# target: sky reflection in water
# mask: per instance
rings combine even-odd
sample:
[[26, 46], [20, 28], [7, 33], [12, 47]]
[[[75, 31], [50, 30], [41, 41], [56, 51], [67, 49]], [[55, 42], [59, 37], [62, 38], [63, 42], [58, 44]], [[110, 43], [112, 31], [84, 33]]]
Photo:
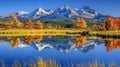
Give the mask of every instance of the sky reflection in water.
[[84, 36], [74, 37], [50, 37], [50, 36], [42, 38], [44, 37], [41, 36], [29, 36], [25, 37], [4, 37], [0, 39], [0, 59], [1, 63], [3, 60], [7, 65], [11, 65], [15, 60], [21, 62], [19, 63], [30, 62], [37, 62], [38, 58], [40, 58], [46, 61], [51, 60], [55, 61], [60, 64], [64, 66], [68, 64], [76, 64], [93, 62], [97, 61], [101, 63], [107, 64], [113, 62], [118, 63], [119, 65], [120, 61], [119, 59], [120, 55], [120, 40], [105, 40], [91, 39]]

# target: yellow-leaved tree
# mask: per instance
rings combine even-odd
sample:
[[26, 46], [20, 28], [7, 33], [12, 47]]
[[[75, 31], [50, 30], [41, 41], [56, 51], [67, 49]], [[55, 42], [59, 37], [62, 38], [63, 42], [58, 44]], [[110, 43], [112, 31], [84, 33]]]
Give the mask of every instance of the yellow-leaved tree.
[[76, 27], [82, 29], [88, 28], [87, 27], [87, 23], [84, 19], [78, 18], [76, 18]]
[[10, 28], [17, 28], [21, 26], [21, 22], [18, 20], [16, 16], [11, 16], [13, 17], [9, 20], [9, 24]]

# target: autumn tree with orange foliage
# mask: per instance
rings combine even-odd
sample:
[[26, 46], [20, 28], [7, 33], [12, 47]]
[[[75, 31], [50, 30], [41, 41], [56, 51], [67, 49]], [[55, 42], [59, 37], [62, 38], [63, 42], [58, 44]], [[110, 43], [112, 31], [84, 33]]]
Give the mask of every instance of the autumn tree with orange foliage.
[[76, 27], [79, 28], [83, 29], [87, 28], [87, 24], [85, 20], [80, 18], [76, 18]]
[[39, 21], [35, 22], [34, 27], [34, 29], [43, 29], [43, 24], [38, 20]]
[[106, 30], [120, 30], [120, 19], [111, 17], [112, 16], [108, 16], [103, 25], [103, 29]]
[[33, 24], [30, 18], [28, 18], [24, 23], [24, 28], [27, 29], [32, 29], [33, 28]]
[[109, 50], [120, 48], [120, 40], [105, 40], [105, 45], [107, 49], [107, 51], [111, 51]]

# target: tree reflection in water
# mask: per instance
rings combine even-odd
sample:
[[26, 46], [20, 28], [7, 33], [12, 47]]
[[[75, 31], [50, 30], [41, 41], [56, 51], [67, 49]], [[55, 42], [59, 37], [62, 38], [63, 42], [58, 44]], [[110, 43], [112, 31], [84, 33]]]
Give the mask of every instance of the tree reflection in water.
[[[23, 42], [24, 43], [26, 43], [26, 45], [30, 45], [32, 41], [33, 42], [36, 44], [43, 44], [45, 47], [46, 43], [50, 43], [50, 47], [51, 46], [57, 49], [58, 48], [64, 48], [71, 49], [71, 47], [74, 48], [80, 48], [84, 49], [85, 47], [85, 50], [90, 50], [92, 47], [94, 50], [95, 46], [96, 45], [97, 45], [101, 44], [99, 40], [94, 40], [90, 39], [93, 41], [89, 41], [86, 36], [76, 36], [76, 38], [72, 37], [71, 39], [71, 37], [67, 39], [64, 39], [67, 37], [63, 37], [63, 40], [61, 37], [60, 40], [58, 36], [58, 38], [54, 38], [54, 36], [50, 36], [50, 39], [48, 35], [47, 37], [46, 35], [47, 39], [43, 41], [46, 41], [42, 43], [41, 41], [43, 40], [43, 36], [41, 35], [38, 35], [34, 36], [25, 36], [21, 37], [23, 36], [19, 37], [21, 36], [16, 37], [18, 36], [11, 37], [5, 37], [1, 39], [5, 39], [6, 41], [6, 38], [7, 38], [10, 44], [13, 48], [15, 48], [20, 44]], [[104, 40], [105, 46], [108, 52], [109, 51], [110, 51], [114, 49], [120, 48], [120, 40], [105, 40], [105, 42]], [[63, 42], [67, 43], [66, 44], [66, 46], [64, 43], [64, 47], [62, 44], [62, 46], [59, 44]], [[58, 44], [58, 46], [52, 45], [54, 44]], [[60, 45], [62, 47], [57, 47]], [[74, 41], [71, 40], [76, 40]], [[86, 46], [84, 47], [81, 46]], [[45, 42], [45, 46], [44, 44]], [[57, 39], [59, 40], [56, 40]]]
[[76, 39], [76, 44], [77, 48], [79, 46], [84, 46], [86, 42], [86, 36], [77, 36]]
[[14, 37], [10, 38], [10, 45], [14, 48], [16, 48], [18, 45], [18, 43], [19, 45], [21, 41], [19, 37]]
[[34, 37], [34, 38], [36, 42], [40, 42], [43, 38], [43, 36], [42, 35], [38, 35]]
[[14, 48], [15, 48], [22, 42], [22, 38], [23, 38], [23, 42], [24, 42], [28, 45], [30, 45], [33, 39], [37, 42], [36, 43], [40, 42], [43, 38], [43, 36], [41, 35], [38, 35], [34, 36], [30, 36], [18, 37], [17, 36], [11, 37], [6, 37], [5, 40], [7, 38], [9, 41], [10, 45]]
[[34, 37], [30, 36], [26, 36], [23, 38], [25, 43], [28, 45], [30, 45], [32, 41], [32, 38]]
[[[44, 40], [42, 35], [39, 35], [35, 36], [31, 36], [17, 37], [13, 36], [15, 37], [7, 37], [7, 40], [6, 37], [2, 38], [0, 38], [0, 39], [4, 39], [5, 42], [8, 42], [8, 40], [10, 44], [13, 48], [17, 48], [16, 47], [23, 42], [32, 47], [36, 47], [38, 51], [38, 48], [42, 48], [43, 49], [47, 48], [51, 48], [52, 45], [52, 48], [56, 49], [58, 53], [58, 49], [60, 51], [64, 51], [62, 52], [67, 53], [72, 50], [75, 49], [81, 50], [84, 53], [86, 53], [92, 50], [93, 49], [94, 49], [98, 46], [105, 43], [105, 48], [106, 46], [107, 51], [112, 51], [110, 50], [120, 48], [120, 40], [105, 40], [105, 42], [103, 41], [101, 42], [100, 40], [96, 39], [90, 39], [85, 36], [69, 37], [62, 37], [64, 38], [59, 37], [55, 37], [55, 38], [52, 36], [48, 37], [50, 36], [46, 36], [47, 38], [45, 39]], [[60, 64], [56, 64], [58, 63], [53, 61], [54, 60], [51, 60], [48, 62], [45, 61], [40, 59], [41, 60], [37, 60], [39, 61], [33, 63], [31, 62], [24, 63], [24, 65], [22, 66], [22, 63], [16, 62], [12, 64], [12, 67], [55, 67], [59, 66], [58, 67], [62, 66], [63, 65], [57, 66]], [[98, 64], [91, 63], [81, 64], [77, 64], [77, 66], [71, 63], [72, 64], [70, 64], [67, 66], [65, 67], [68, 67], [72, 65], [74, 66], [72, 67], [90, 67], [88, 66], [92, 67], [96, 66], [99, 67], [101, 65], [102, 65], [101, 67], [105, 67], [105, 64], [97, 63]], [[110, 63], [108, 67], [117, 67], [117, 65], [113, 63], [111, 65]], [[32, 45], [31, 43], [32, 41]], [[3, 65], [5, 65], [4, 63]], [[2, 67], [1, 65], [0, 67]], [[37, 46], [38, 45], [40, 46]]]
[[107, 51], [110, 51], [114, 49], [120, 48], [120, 40], [105, 40], [105, 44]]

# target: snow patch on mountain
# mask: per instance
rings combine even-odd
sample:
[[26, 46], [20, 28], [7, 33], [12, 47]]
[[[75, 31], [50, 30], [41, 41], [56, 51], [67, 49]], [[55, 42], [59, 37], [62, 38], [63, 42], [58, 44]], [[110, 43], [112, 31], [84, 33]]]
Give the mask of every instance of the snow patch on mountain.
[[18, 15], [22, 15], [29, 14], [29, 12], [25, 11], [21, 11], [17, 12]]

